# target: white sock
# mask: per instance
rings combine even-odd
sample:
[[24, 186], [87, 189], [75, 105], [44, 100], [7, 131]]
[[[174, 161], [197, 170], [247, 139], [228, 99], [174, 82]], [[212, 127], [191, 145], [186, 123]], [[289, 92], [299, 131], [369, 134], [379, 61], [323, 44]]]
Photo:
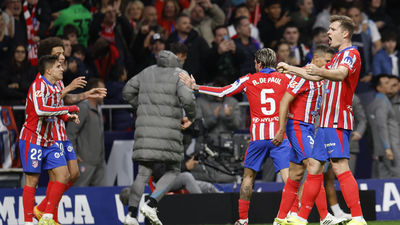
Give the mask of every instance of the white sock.
[[352, 217], [352, 219], [356, 221], [363, 222], [365, 221], [363, 217], [364, 216], [359, 216], [355, 217]]
[[25, 225], [34, 225], [34, 223], [32, 222], [25, 222]]
[[336, 216], [340, 215], [344, 213], [340, 207], [339, 204], [334, 204], [336, 205], [333, 205], [330, 207], [334, 215]]
[[299, 216], [296, 217], [302, 222], [308, 223], [307, 219], [305, 219]]
[[43, 214], [42, 218], [47, 219], [53, 219], [53, 214], [49, 213], [44, 213], [46, 214]]

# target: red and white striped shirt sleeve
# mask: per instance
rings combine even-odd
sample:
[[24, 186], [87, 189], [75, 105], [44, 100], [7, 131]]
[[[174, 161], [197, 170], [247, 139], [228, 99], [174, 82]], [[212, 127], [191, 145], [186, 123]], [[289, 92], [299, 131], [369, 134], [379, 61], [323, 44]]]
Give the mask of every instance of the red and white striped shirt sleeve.
[[238, 79], [238, 80], [231, 84], [227, 86], [223, 87], [218, 87], [200, 86], [199, 88], [199, 92], [201, 93], [210, 95], [218, 97], [231, 96], [232, 96], [242, 91], [246, 87], [246, 83], [249, 79], [249, 75], [247, 75]]
[[32, 91], [31, 95], [34, 106], [35, 111], [38, 116], [50, 116], [63, 115], [68, 113], [68, 107], [57, 107], [49, 106], [47, 105], [46, 94], [48, 92], [48, 88], [45, 83], [40, 81], [36, 81], [34, 85], [32, 87]]

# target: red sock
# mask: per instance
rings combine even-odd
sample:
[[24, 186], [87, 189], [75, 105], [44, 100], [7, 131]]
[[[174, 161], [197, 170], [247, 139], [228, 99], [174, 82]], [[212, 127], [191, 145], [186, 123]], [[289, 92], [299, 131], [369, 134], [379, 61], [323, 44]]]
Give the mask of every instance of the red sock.
[[[58, 223], [58, 205], [60, 204], [57, 204], [55, 209], [54, 212], [53, 216], [53, 220]], [[69, 181], [68, 184], [67, 183], [65, 187], [64, 194], [73, 184], [73, 182]], [[63, 196], [61, 196], [60, 201], [62, 197]]]
[[25, 222], [33, 222], [33, 210], [35, 203], [35, 194], [36, 188], [28, 186], [25, 185], [23, 191], [23, 202], [24, 214], [24, 218]]
[[61, 183], [57, 181], [55, 181], [49, 194], [48, 201], [45, 211], [44, 211], [45, 213], [54, 214], [55, 209], [57, 206], [63, 194], [66, 187], [66, 184]]
[[321, 220], [325, 219], [328, 213], [327, 206], [326, 192], [324, 187], [322, 183], [321, 186], [319, 193], [316, 198], [315, 203], [317, 207], [318, 211], [320, 215]]
[[53, 181], [49, 181], [47, 187], [46, 191], [46, 195], [45, 197], [37, 207], [39, 211], [44, 212], [44, 209], [45, 211], [47, 205], [47, 201], [51, 188], [54, 183]]
[[320, 191], [323, 179], [323, 173], [315, 175], [309, 174], [308, 173], [307, 178], [304, 184], [303, 193], [301, 200], [301, 206], [300, 210], [298, 214], [302, 218], [307, 220], [310, 213], [313, 207], [316, 198]]
[[298, 193], [296, 193], [296, 196], [293, 202], [292, 206], [290, 210], [290, 212], [293, 212], [297, 213], [299, 209], [299, 200]]
[[343, 173], [338, 175], [337, 177], [340, 184], [341, 189], [342, 193], [347, 205], [350, 209], [351, 211], [352, 217], [362, 216], [363, 215], [360, 203], [358, 185], [351, 172], [352, 171], [347, 171]]
[[279, 213], [278, 214], [278, 218], [283, 219], [286, 217], [289, 211], [293, 204], [293, 203], [297, 197], [297, 192], [300, 185], [300, 182], [298, 182], [294, 181], [289, 178], [288, 178], [284, 188], [282, 192], [282, 197], [280, 205]]
[[239, 199], [238, 212], [239, 210], [239, 218], [242, 219], [246, 219], [248, 218], [248, 214], [250, 201], [246, 201], [246, 200]]

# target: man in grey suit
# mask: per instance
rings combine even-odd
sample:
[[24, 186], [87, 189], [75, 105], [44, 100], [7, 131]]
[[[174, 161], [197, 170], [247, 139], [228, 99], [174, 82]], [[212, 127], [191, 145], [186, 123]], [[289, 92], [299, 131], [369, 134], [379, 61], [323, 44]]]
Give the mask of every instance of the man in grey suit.
[[355, 170], [357, 159], [357, 157], [360, 151], [359, 142], [359, 141], [362, 137], [366, 129], [367, 125], [367, 120], [363, 107], [359, 98], [356, 94], [353, 97], [353, 101], [354, 125], [354, 129], [351, 134], [350, 143], [350, 154], [349, 167], [353, 174], [355, 174]]
[[395, 156], [398, 156], [400, 151], [400, 126], [396, 119], [396, 112], [389, 99], [388, 96], [391, 92], [390, 81], [390, 76], [386, 74], [381, 74], [374, 78], [374, 82], [377, 93], [374, 100], [367, 107], [368, 120], [371, 126], [373, 141], [373, 169], [372, 176], [375, 178], [387, 178], [400, 177], [400, 172], [396, 167]]
[[156, 188], [145, 203], [140, 208], [140, 212], [144, 214], [150, 221], [154, 225], [162, 225], [157, 215], [156, 205], [171, 187], [174, 181], [180, 172], [184, 149], [182, 141], [183, 137], [181, 130], [190, 126], [196, 114], [195, 99], [192, 91], [183, 84], [180, 80], [178, 74], [183, 72], [187, 74], [183, 69], [181, 69], [186, 57], [187, 48], [181, 44], [177, 44], [171, 47], [171, 51], [161, 51], [157, 58], [157, 65], [148, 67], [129, 80], [123, 90], [123, 98], [137, 110], [137, 117], [135, 125], [133, 160], [139, 162], [139, 167], [137, 176], [131, 188], [129, 200], [129, 212], [125, 219], [124, 225], [137, 225], [139, 224], [136, 218], [140, 199], [143, 194], [145, 185], [148, 181], [153, 172], [153, 168], [156, 163], [164, 163], [166, 166], [166, 171], [156, 184]]

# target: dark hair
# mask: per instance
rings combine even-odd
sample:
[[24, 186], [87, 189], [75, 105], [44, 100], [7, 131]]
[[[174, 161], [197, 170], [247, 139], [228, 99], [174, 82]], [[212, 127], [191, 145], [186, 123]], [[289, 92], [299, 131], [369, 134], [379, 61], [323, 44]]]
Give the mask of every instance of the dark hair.
[[397, 43], [397, 36], [396, 32], [392, 31], [387, 31], [389, 32], [385, 32], [382, 36], [382, 42], [392, 41], [396, 41]]
[[290, 48], [290, 45], [287, 41], [283, 40], [281, 40], [276, 43], [275, 43], [273, 48], [277, 53], [279, 46], [280, 46], [285, 44], [289, 46]]
[[262, 68], [275, 68], [277, 64], [276, 54], [275, 53], [272, 49], [268, 48], [263, 48], [258, 50], [257, 50], [255, 54], [255, 59], [257, 63], [262, 63]]
[[390, 75], [386, 74], [378, 74], [378, 75], [373, 77], [371, 83], [372, 85], [375, 89], [377, 92], [377, 87], [381, 85], [381, 78], [387, 77], [385, 78], [390, 78]]
[[293, 22], [288, 22], [284, 27], [283, 31], [285, 32], [287, 28], [295, 28], [299, 31], [298, 25], [297, 27]]
[[330, 22], [332, 23], [338, 21], [343, 29], [348, 31], [349, 33], [349, 38], [350, 40], [352, 36], [355, 28], [355, 25], [353, 21], [350, 17], [339, 15], [334, 15], [330, 17]]
[[40, 74], [44, 75], [47, 68], [54, 65], [55, 62], [58, 62], [59, 57], [56, 55], [45, 55], [41, 57], [40, 57], [38, 66], [39, 72]]
[[335, 50], [327, 45], [325, 44], [321, 44], [317, 45], [314, 49], [314, 54], [318, 54], [318, 52], [328, 54], [326, 53], [334, 55], [335, 54]]
[[216, 31], [222, 28], [226, 29], [227, 31], [228, 29], [226, 25], [219, 25], [215, 27], [212, 31], [214, 36], [216, 35]]
[[250, 18], [243, 16], [241, 16], [235, 19], [233, 24], [235, 29], [236, 29], [241, 25], [241, 21], [245, 19], [249, 19]]
[[86, 55], [86, 48], [81, 44], [74, 44], [76, 45], [72, 45], [72, 54], [76, 52], [76, 53], [80, 53]]
[[395, 79], [399, 81], [400, 81], [400, 78], [397, 76], [393, 75], [389, 75], [389, 79]]
[[49, 37], [45, 39], [41, 41], [40, 41], [38, 49], [38, 58], [40, 58], [43, 56], [52, 54], [51, 53], [53, 48], [56, 47], [60, 47], [64, 48], [63, 45], [63, 41], [58, 37]]
[[125, 68], [123, 64], [115, 63], [117, 64], [114, 64], [111, 68], [108, 76], [110, 80], [117, 81], [119, 81], [123, 74], [124, 74]]
[[270, 7], [272, 5], [279, 4], [281, 7], [281, 0], [269, 0], [264, 3], [264, 7], [263, 7], [264, 9]]
[[190, 19], [190, 18], [187, 14], [181, 13], [177, 16], [176, 23], [181, 19], [181, 18], [186, 17]]
[[68, 35], [72, 33], [76, 34], [78, 37], [79, 32], [77, 28], [75, 26], [71, 24], [68, 24], [64, 26], [63, 31], [63, 36], [64, 38], [68, 38]]
[[347, 5], [348, 5], [346, 1], [344, 0], [335, 0], [333, 1], [332, 2], [330, 12], [332, 13], [334, 11], [341, 11], [339, 10], [343, 8], [347, 9]]
[[312, 32], [312, 37], [315, 37], [322, 33], [327, 33], [327, 30], [325, 28], [321, 27], [317, 27], [313, 29]]
[[100, 79], [98, 78], [90, 78], [87, 83], [86, 90], [91, 90], [91, 89], [99, 87], [99, 83], [102, 82], [102, 83], [104, 82]]
[[170, 45], [170, 51], [176, 55], [180, 53], [185, 55], [185, 53], [186, 55], [188, 50], [187, 46], [179, 42], [175, 42]]

